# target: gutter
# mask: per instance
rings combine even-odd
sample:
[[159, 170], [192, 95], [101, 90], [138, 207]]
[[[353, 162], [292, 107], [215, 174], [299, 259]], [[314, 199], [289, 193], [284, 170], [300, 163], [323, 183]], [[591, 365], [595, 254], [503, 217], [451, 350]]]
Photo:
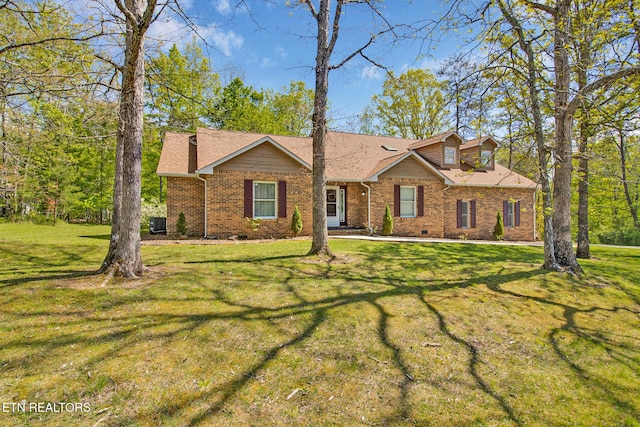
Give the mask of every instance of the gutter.
[[207, 183], [206, 179], [202, 178], [198, 172], [195, 172], [195, 177], [201, 181], [204, 182], [204, 237], [202, 238], [206, 239], [208, 238], [207, 229]]
[[360, 184], [367, 189], [368, 206], [367, 211], [367, 224], [368, 230], [371, 234], [372, 231], [371, 226], [371, 187], [365, 184], [364, 181], [360, 181]]

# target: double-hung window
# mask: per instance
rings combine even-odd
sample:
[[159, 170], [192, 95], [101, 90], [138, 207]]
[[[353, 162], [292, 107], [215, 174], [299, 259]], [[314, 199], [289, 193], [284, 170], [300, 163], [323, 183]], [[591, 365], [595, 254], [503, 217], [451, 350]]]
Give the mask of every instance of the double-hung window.
[[455, 164], [456, 162], [456, 149], [453, 147], [444, 147], [444, 164], [451, 165]]
[[504, 220], [504, 226], [510, 228], [516, 227], [515, 226], [515, 203], [512, 201], [506, 201], [505, 205]]
[[460, 211], [461, 223], [461, 228], [470, 228], [470, 205], [469, 201], [462, 201], [460, 207], [461, 213]]
[[277, 204], [276, 193], [276, 182], [254, 182], [254, 189], [253, 193], [254, 199], [254, 218], [265, 219], [272, 219], [276, 218], [276, 208]]
[[410, 187], [400, 186], [400, 217], [416, 217], [416, 187]]

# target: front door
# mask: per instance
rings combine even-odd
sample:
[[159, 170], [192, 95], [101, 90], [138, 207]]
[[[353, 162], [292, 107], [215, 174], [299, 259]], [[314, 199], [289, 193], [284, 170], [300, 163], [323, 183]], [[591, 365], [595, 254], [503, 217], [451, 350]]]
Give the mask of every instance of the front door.
[[327, 227], [336, 227], [340, 226], [340, 208], [339, 187], [326, 187], [326, 200], [327, 222]]

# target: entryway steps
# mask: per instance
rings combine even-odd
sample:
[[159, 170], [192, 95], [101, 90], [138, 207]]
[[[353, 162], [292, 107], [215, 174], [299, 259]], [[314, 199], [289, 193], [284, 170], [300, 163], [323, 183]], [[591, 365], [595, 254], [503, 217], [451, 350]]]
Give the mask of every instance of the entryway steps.
[[358, 235], [367, 235], [369, 234], [367, 230], [363, 228], [338, 227], [328, 227], [328, 234], [332, 236]]

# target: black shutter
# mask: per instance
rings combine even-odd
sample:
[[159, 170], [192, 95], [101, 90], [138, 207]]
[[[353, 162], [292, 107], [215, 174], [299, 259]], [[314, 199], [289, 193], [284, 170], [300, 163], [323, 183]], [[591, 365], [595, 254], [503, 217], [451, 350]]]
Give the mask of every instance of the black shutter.
[[508, 201], [506, 200], [504, 201], [503, 202], [503, 224], [505, 227], [509, 227], [508, 221]]
[[520, 226], [520, 201], [517, 201], [515, 204], [514, 208], [515, 224], [516, 227]]
[[468, 203], [470, 203], [470, 228], [476, 228], [476, 200], [472, 200]]
[[458, 228], [462, 228], [462, 200], [457, 200], [456, 205], [457, 229]]
[[418, 186], [417, 197], [417, 216], [421, 217], [424, 216], [424, 186]]
[[394, 185], [394, 216], [399, 218], [400, 214], [400, 185]]
[[287, 202], [286, 195], [287, 185], [286, 181], [278, 181], [278, 218], [287, 218]]
[[253, 218], [253, 180], [245, 179], [244, 182], [244, 217]]
[[345, 204], [343, 208], [344, 210], [344, 222], [340, 222], [342, 223], [339, 225], [346, 226], [348, 222], [347, 211], [348, 213], [347, 204], [347, 198], [348, 200], [347, 193], [347, 186], [340, 186], [340, 189], [344, 191], [345, 197], [345, 201], [344, 199]]

